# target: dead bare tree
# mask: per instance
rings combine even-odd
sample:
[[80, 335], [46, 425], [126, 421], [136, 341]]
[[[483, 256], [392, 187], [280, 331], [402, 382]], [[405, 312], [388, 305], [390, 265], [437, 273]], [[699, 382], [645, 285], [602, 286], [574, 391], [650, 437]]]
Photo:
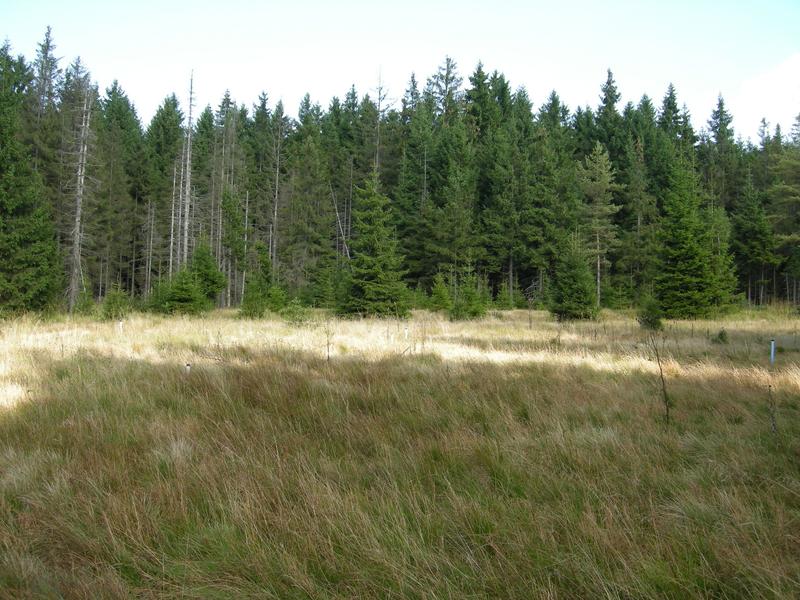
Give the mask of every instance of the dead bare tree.
[[185, 176], [185, 186], [183, 196], [183, 236], [181, 262], [182, 266], [186, 264], [188, 259], [189, 225], [190, 217], [191, 193], [192, 152], [193, 122], [192, 110], [194, 101], [193, 96], [193, 71], [190, 77], [189, 104], [188, 124], [186, 133]]
[[282, 112], [276, 115], [277, 121], [278, 119], [273, 149], [275, 160], [275, 173], [272, 222], [270, 226], [270, 259], [272, 266], [272, 277], [274, 282], [277, 269], [277, 232], [278, 212], [280, 177], [280, 163], [284, 130]]
[[240, 304], [243, 300], [246, 282], [247, 268], [248, 239], [249, 213], [249, 189], [246, 192], [245, 208], [244, 223], [244, 254], [245, 260], [242, 269], [241, 291], [239, 300]]
[[668, 394], [663, 368], [661, 353], [659, 346], [659, 338], [661, 338], [663, 348], [663, 337], [658, 335], [657, 331], [650, 331], [648, 334], [648, 343], [653, 351], [659, 370], [662, 395], [662, 402], [664, 410], [664, 419], [667, 424], [670, 422], [670, 410], [672, 406], [672, 402]]
[[177, 175], [177, 165], [174, 165], [173, 170], [173, 181], [171, 203], [170, 231], [169, 252], [169, 263], [168, 270], [169, 278], [171, 278], [173, 273], [174, 242], [175, 220], [175, 211]]
[[84, 97], [79, 135], [77, 168], [76, 173], [75, 210], [72, 234], [71, 261], [71, 269], [68, 293], [68, 307], [70, 314], [74, 310], [82, 283], [81, 256], [83, 228], [82, 217], [84, 198], [86, 186], [86, 170], [88, 158], [89, 135], [91, 114], [93, 101], [91, 87], [87, 84], [84, 91]]
[[337, 222], [339, 233], [342, 238], [343, 247], [348, 260], [351, 259], [348, 245], [347, 240], [338, 209], [337, 203], [334, 191], [331, 183], [329, 181], [329, 187], [334, 208], [336, 215]]

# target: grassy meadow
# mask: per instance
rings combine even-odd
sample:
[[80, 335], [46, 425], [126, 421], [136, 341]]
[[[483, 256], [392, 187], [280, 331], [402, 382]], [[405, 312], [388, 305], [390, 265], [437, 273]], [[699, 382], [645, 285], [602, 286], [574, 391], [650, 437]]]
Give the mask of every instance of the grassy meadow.
[[[782, 598], [800, 595], [800, 319], [787, 309], [733, 314], [718, 321], [668, 322], [658, 342], [672, 410], [665, 423], [659, 369], [647, 337], [629, 313], [604, 312], [598, 321], [560, 325], [543, 312], [497, 312], [480, 321], [454, 323], [426, 312], [408, 321], [342, 321], [315, 314], [310, 322], [247, 321], [221, 311], [202, 318], [165, 318], [136, 314], [116, 323], [64, 318], [42, 321], [29, 317], [0, 323], [0, 598], [638, 598], [731, 597]], [[769, 339], [776, 338], [777, 366], [769, 368]]]

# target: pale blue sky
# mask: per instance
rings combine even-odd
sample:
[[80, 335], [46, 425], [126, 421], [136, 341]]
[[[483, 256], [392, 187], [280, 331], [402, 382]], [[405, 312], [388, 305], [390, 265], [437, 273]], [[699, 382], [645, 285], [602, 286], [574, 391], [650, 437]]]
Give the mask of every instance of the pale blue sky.
[[800, 109], [800, 1], [725, 2], [585, 1], [562, 2], [466, 1], [383, 3], [354, 0], [334, 2], [193, 2], [145, 0], [129, 4], [104, 1], [0, 0], [0, 36], [10, 39], [14, 51], [31, 58], [49, 23], [64, 66], [79, 54], [102, 89], [118, 78], [146, 123], [163, 97], [174, 91], [185, 104], [190, 70], [194, 69], [198, 105], [217, 105], [226, 88], [237, 101], [251, 105], [263, 89], [269, 94], [271, 103], [281, 98], [292, 115], [305, 91], [325, 107], [333, 95], [343, 96], [352, 82], [361, 93], [375, 90], [380, 72], [391, 99], [398, 103], [412, 70], [423, 82], [449, 54], [456, 60], [465, 81], [480, 59], [488, 69], [502, 70], [515, 86], [525, 85], [537, 107], [554, 88], [573, 110], [578, 104], [596, 106], [607, 66], [614, 71], [624, 102], [648, 93], [658, 105], [669, 82], [674, 82], [681, 102], [688, 104], [696, 128], [703, 127], [721, 92], [734, 116], [734, 127], [741, 136], [754, 138], [762, 116], [788, 130]]

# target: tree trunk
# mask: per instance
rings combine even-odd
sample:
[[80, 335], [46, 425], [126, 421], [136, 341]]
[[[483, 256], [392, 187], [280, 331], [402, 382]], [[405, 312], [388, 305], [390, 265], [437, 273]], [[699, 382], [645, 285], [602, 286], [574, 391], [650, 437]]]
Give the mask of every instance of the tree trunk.
[[513, 254], [510, 253], [509, 258], [508, 281], [508, 285], [509, 305], [512, 309], [514, 308], [513, 285]]
[[193, 74], [190, 80], [189, 107], [188, 125], [186, 137], [186, 163], [185, 167], [186, 175], [186, 180], [184, 194], [183, 242], [181, 263], [186, 265], [188, 258], [188, 249], [189, 229], [191, 198], [192, 131], [193, 123], [192, 118], [193, 96]]
[[174, 243], [175, 219], [175, 202], [177, 175], [177, 165], [173, 164], [173, 182], [171, 204], [170, 234], [169, 249], [169, 258], [168, 275], [171, 280], [173, 271]]
[[272, 265], [272, 281], [275, 281], [277, 269], [277, 229], [278, 209], [279, 195], [280, 173], [280, 163], [282, 139], [283, 134], [282, 129], [282, 124], [279, 124], [276, 138], [274, 146], [275, 160], [275, 174], [274, 187], [273, 210], [271, 229], [271, 239], [270, 258]]
[[151, 201], [148, 200], [149, 233], [145, 279], [145, 286], [144, 295], [147, 297], [150, 293], [152, 282], [152, 263], [153, 249], [154, 227], [154, 208]]
[[596, 305], [599, 310], [600, 305], [600, 301], [601, 267], [601, 263], [600, 242], [599, 233], [596, 233]]
[[184, 138], [181, 156], [181, 167], [178, 190], [176, 200], [176, 207], [177, 217], [175, 259], [177, 267], [181, 268], [181, 261], [182, 251], [181, 251], [183, 215], [183, 195], [185, 176], [185, 167], [186, 145]]
[[246, 279], [247, 269], [248, 245], [248, 226], [249, 204], [249, 189], [246, 192], [245, 214], [244, 229], [244, 264], [242, 269], [241, 286], [241, 291], [239, 299], [239, 303], [241, 304], [244, 295]]
[[82, 282], [81, 271], [82, 212], [85, 187], [86, 170], [88, 151], [89, 127], [91, 113], [91, 105], [90, 90], [86, 87], [82, 113], [76, 181], [75, 206], [75, 212], [72, 236], [71, 261], [71, 272], [68, 297], [68, 307], [71, 314], [74, 310]]

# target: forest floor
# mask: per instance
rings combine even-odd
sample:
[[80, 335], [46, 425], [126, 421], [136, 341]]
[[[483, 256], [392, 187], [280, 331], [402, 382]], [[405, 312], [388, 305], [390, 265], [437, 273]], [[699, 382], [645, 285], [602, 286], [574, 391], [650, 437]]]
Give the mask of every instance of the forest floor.
[[[244, 320], [222, 310], [203, 318], [164, 318], [138, 314], [113, 323], [64, 318], [44, 321], [29, 318], [0, 322], [0, 598], [331, 598], [792, 597], [800, 592], [800, 318], [786, 309], [735, 314], [716, 321], [670, 321], [657, 341], [671, 406], [669, 422], [665, 422], [659, 366], [651, 342], [629, 313], [604, 312], [598, 321], [560, 325], [543, 312], [497, 312], [480, 321], [456, 323], [422, 312], [409, 321], [342, 321], [315, 314], [312, 321]], [[777, 362], [769, 369], [769, 339], [777, 339]]]

